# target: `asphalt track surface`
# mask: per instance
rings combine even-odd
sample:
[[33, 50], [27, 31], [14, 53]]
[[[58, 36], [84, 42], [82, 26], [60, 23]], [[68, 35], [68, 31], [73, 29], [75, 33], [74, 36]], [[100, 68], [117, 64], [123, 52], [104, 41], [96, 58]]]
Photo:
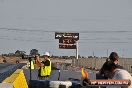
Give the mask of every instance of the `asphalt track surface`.
[[[29, 69], [25, 69], [24, 72], [28, 85], [33, 85], [29, 88], [46, 88], [47, 82], [46, 84], [46, 80], [44, 83], [44, 80], [39, 80], [38, 75], [38, 71], [39, 70], [35, 69], [31, 71], [32, 72], [31, 76], [32, 74], [31, 82], [30, 80], [30, 70]], [[86, 87], [88, 86], [84, 87], [80, 87], [74, 86], [78, 84], [78, 82], [80, 83], [82, 81], [75, 81], [77, 79], [81, 79], [82, 76], [81, 71], [74, 71], [64, 70], [60, 70], [60, 76], [59, 81], [66, 81], [70, 79], [74, 79], [73, 80], [69, 80], [73, 83], [74, 82], [75, 83], [73, 88], [96, 88], [94, 87]], [[51, 74], [48, 80], [51, 81], [58, 81], [59, 74], [59, 70], [53, 70], [52, 69]], [[89, 78], [91, 79], [95, 79], [96, 77], [95, 73], [91, 71], [89, 71]], [[47, 88], [49, 88], [48, 86]]]
[[[82, 75], [81, 76], [81, 71], [76, 71], [64, 70], [60, 70], [60, 78], [59, 75], [59, 70], [52, 70], [51, 75], [49, 78], [49, 81], [58, 81], [58, 77], [59, 77], [59, 81], [66, 81], [70, 79], [68, 78], [77, 79], [81, 79]], [[22, 64], [18, 63], [20, 64], [5, 63], [4, 64], [0, 64], [0, 82], [1, 82], [8, 77], [15, 71], [18, 69], [20, 69], [26, 64]], [[31, 80], [39, 80], [38, 75], [38, 69], [33, 69], [35, 70], [31, 70], [31, 78], [32, 76]], [[26, 79], [28, 84], [29, 84], [30, 78], [30, 69], [23, 69], [25, 76]], [[91, 79], [95, 79], [95, 77], [96, 77], [94, 72], [90, 71], [88, 71], [89, 73], [89, 78]]]
[[[70, 79], [68, 78], [77, 79], [81, 79], [82, 76], [81, 71], [77, 71], [79, 72], [75, 71], [61, 70], [60, 71], [60, 78], [59, 75], [59, 70], [52, 70], [51, 73], [51, 77], [50, 75], [49, 80], [54, 81], [58, 81], [58, 77], [59, 77], [59, 81], [66, 81]], [[38, 69], [33, 69], [31, 72], [32, 72], [31, 75], [31, 80], [39, 80], [38, 75]], [[28, 69], [24, 69], [24, 73], [27, 81], [28, 84], [30, 79], [30, 70]], [[89, 72], [89, 78], [91, 79], [95, 79], [96, 77], [95, 73], [90, 71]]]

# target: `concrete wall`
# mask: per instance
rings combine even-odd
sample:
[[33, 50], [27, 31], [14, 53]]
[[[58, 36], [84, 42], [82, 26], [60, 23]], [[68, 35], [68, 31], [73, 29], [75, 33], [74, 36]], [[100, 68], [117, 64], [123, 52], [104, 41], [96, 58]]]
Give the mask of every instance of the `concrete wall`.
[[[8, 84], [8, 83], [12, 84], [13, 88], [28, 88], [28, 87], [25, 76], [22, 69], [17, 69], [13, 74], [5, 79], [2, 83], [4, 84]], [[1, 88], [8, 88], [8, 87], [0, 87]], [[10, 86], [9, 88], [12, 88]]]
[[[97, 67], [95, 68], [100, 69], [105, 61], [106, 61], [106, 58], [80, 58], [77, 60], [74, 59], [73, 61], [73, 65], [81, 66], [92, 67]], [[125, 69], [131, 73], [132, 73], [132, 67], [131, 69], [132, 65], [132, 58], [122, 58], [120, 59], [119, 60], [119, 64], [125, 68]], [[74, 61], [75, 61], [75, 62], [74, 63]]]
[[72, 59], [66, 59], [68, 60], [64, 59], [51, 59], [52, 64], [53, 63], [58, 63], [56, 62], [61, 63], [67, 63], [71, 64], [72, 63]]

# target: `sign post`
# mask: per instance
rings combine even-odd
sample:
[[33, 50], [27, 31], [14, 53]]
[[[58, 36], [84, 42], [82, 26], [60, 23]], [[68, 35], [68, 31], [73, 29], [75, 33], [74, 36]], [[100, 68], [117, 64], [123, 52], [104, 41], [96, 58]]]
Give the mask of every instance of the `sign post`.
[[65, 33], [61, 32], [55, 32], [55, 39], [59, 39], [59, 48], [62, 49], [76, 49], [76, 58], [78, 61], [78, 43], [79, 37], [79, 33], [73, 33], [63, 32]]
[[76, 65], [78, 66], [79, 65], [78, 56], [78, 41], [76, 41]]
[[78, 41], [76, 41], [76, 58], [78, 61]]

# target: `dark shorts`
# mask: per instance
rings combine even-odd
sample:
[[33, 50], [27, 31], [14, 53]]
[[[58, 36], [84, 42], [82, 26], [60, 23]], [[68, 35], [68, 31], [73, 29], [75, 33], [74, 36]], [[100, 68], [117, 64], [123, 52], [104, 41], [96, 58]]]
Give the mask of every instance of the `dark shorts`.
[[45, 76], [38, 76], [39, 80], [48, 80], [49, 76], [49, 75]]

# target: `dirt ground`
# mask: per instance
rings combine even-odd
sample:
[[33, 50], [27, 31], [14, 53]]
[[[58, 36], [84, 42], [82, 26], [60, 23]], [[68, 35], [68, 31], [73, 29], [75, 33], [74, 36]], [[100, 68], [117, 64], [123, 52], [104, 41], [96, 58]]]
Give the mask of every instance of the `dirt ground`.
[[5, 60], [9, 63], [16, 63], [17, 59], [20, 63], [26, 63], [27, 62], [26, 58], [25, 60], [23, 60], [19, 57], [11, 56], [10, 57], [2, 56], [0, 54], [0, 63], [4, 63], [3, 60]]

